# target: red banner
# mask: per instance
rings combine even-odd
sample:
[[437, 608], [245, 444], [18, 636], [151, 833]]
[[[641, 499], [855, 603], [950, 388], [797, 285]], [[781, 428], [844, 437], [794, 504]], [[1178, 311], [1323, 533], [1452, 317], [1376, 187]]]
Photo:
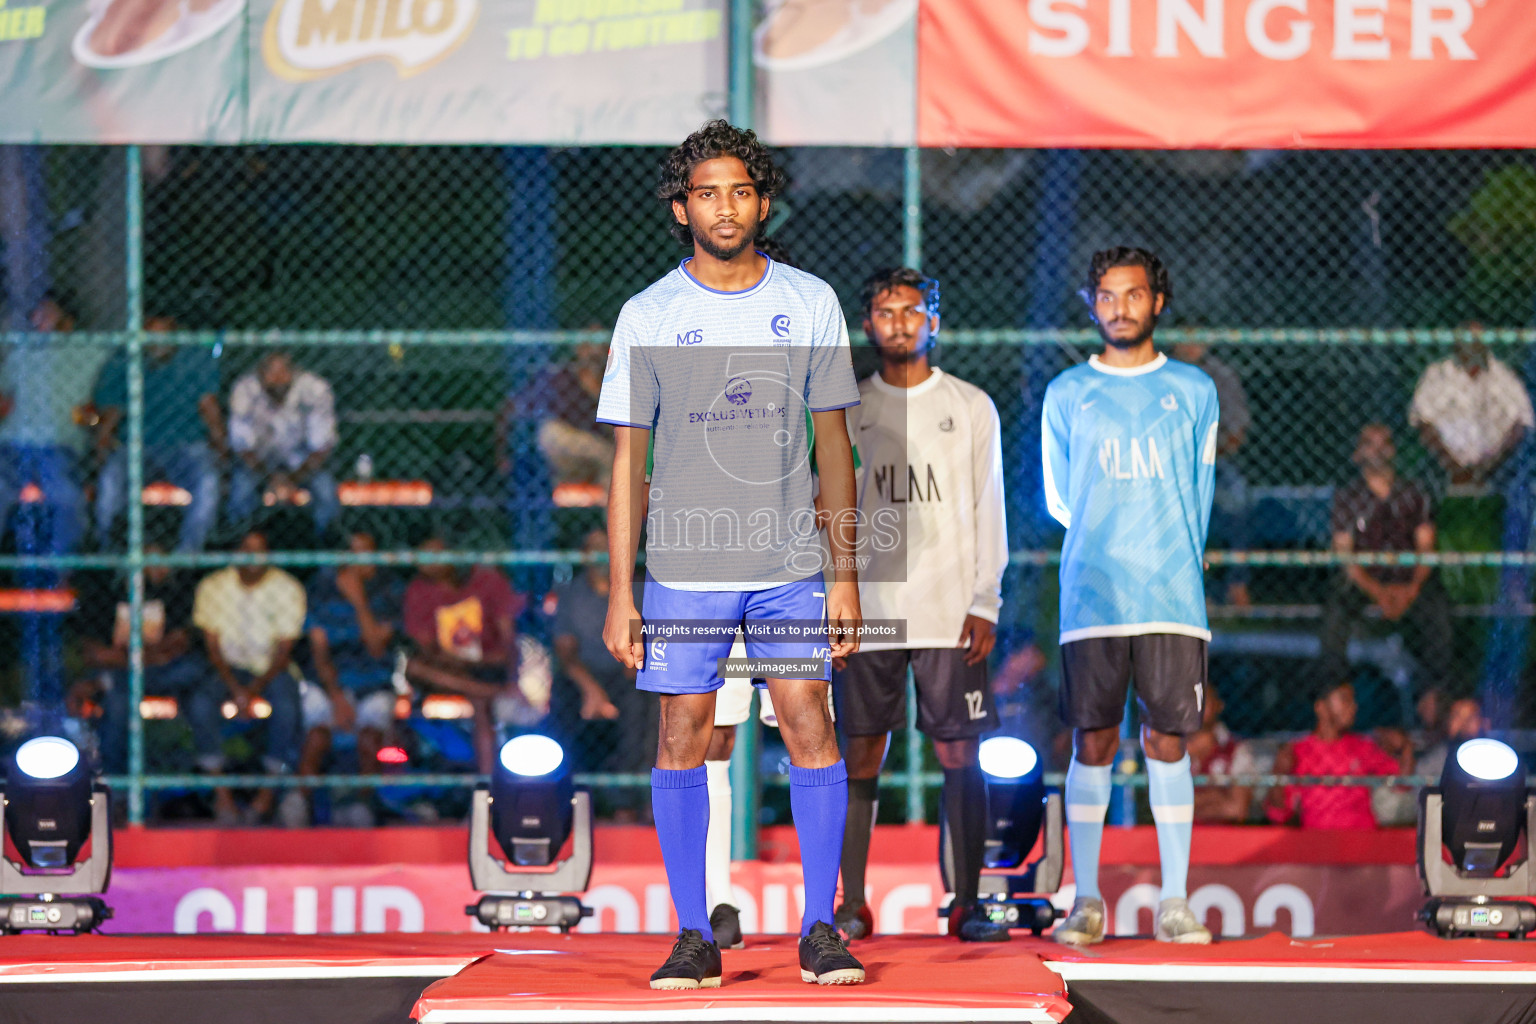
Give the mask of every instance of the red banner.
[[1536, 147], [1536, 22], [1529, 0], [922, 0], [919, 25], [918, 134], [920, 145], [933, 147], [1362, 148]]
[[[125, 869], [115, 872], [107, 900], [115, 915], [103, 928], [109, 934], [226, 932], [323, 934], [484, 931], [463, 910], [476, 899], [463, 866], [393, 865]], [[1413, 915], [1424, 900], [1413, 866], [1280, 864], [1264, 866], [1220, 866], [1191, 871], [1190, 903], [1213, 930], [1230, 937], [1276, 929], [1296, 937], [1405, 931], [1414, 927]], [[672, 933], [677, 928], [664, 871], [656, 864], [599, 864], [584, 900], [596, 913], [579, 930]], [[946, 898], [935, 867], [912, 864], [872, 864], [868, 872], [869, 902], [881, 932], [939, 932], [936, 909]], [[788, 933], [798, 930], [804, 898], [799, 865], [741, 862], [733, 866], [733, 886], [745, 930], [754, 933]], [[1105, 865], [1100, 882], [1110, 913], [1111, 934], [1148, 934], [1159, 897], [1156, 869]], [[1069, 908], [1076, 890], [1070, 879], [1052, 901]]]
[[[465, 830], [450, 828], [366, 830], [165, 830], [124, 832], [107, 900], [116, 913], [104, 930], [111, 934], [225, 932], [294, 934], [480, 931], [463, 912], [473, 900], [465, 858]], [[1412, 864], [1413, 834], [1409, 829], [1367, 833], [1324, 833], [1263, 827], [1197, 828], [1189, 883], [1191, 904], [1212, 928], [1230, 937], [1274, 928], [1292, 935], [1378, 933], [1409, 929], [1424, 898]], [[581, 930], [671, 933], [677, 928], [654, 830], [640, 827], [597, 829], [594, 875], [584, 899], [596, 912]], [[931, 827], [885, 826], [877, 829], [867, 881], [877, 928], [885, 932], [937, 932], [936, 909], [946, 898], [934, 860], [938, 831]], [[750, 932], [783, 933], [797, 930], [804, 899], [793, 829], [765, 829], [761, 861], [736, 863], [732, 880], [744, 927]], [[1111, 934], [1148, 933], [1158, 897], [1157, 845], [1153, 828], [1106, 829], [1101, 884], [1109, 909]], [[1076, 890], [1069, 872], [1055, 903], [1069, 907]]]

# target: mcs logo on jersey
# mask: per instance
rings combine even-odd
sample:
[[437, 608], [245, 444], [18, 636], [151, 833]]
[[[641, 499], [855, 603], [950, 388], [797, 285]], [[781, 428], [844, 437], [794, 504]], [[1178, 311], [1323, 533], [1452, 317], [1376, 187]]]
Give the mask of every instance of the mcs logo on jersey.
[[1123, 450], [1120, 438], [1106, 438], [1101, 444], [1099, 452], [1099, 463], [1105, 476], [1115, 480], [1155, 479], [1166, 479], [1164, 464], [1154, 437], [1149, 435], [1144, 438], [1133, 436], [1129, 439], [1129, 445]]
[[296, 82], [337, 73], [367, 61], [380, 60], [393, 64], [399, 78], [410, 77], [437, 63], [460, 45], [467, 36], [478, 15], [479, 0], [278, 0], [267, 22], [263, 39], [263, 54], [273, 73]]

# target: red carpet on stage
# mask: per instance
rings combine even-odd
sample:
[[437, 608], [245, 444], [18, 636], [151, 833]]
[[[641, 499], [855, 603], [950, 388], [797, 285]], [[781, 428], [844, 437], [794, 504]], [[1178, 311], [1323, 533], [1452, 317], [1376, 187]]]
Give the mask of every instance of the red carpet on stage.
[[750, 937], [745, 950], [725, 952], [725, 973], [721, 988], [694, 992], [653, 992], [647, 987], [650, 974], [667, 956], [671, 939], [659, 936], [580, 935], [563, 938], [522, 934], [498, 939], [495, 952], [454, 976], [430, 985], [414, 1009], [421, 1024], [460, 1022], [529, 1024], [544, 1022], [763, 1021], [880, 1021], [901, 1022], [998, 1021], [1061, 1022], [1069, 1012], [1063, 982], [1035, 956], [1005, 944], [966, 945], [927, 937], [890, 936], [857, 943], [856, 951], [869, 974], [865, 985], [822, 987], [800, 980], [795, 936]]

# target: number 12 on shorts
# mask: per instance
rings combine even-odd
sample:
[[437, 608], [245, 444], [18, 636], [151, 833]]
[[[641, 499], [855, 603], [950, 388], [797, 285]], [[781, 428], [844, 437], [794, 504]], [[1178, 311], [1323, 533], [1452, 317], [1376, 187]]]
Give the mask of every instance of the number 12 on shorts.
[[964, 692], [964, 697], [966, 702], [968, 718], [972, 721], [981, 720], [987, 716], [983, 706], [984, 693], [980, 690]]

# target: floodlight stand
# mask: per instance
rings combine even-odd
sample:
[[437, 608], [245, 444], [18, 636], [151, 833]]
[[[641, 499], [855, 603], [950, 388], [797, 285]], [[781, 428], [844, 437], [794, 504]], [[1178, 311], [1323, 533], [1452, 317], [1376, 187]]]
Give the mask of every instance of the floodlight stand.
[[1471, 877], [1443, 859], [1443, 794], [1438, 787], [1427, 787], [1419, 792], [1418, 871], [1429, 899], [1416, 917], [1441, 937], [1506, 935], [1519, 939], [1536, 929], [1536, 908], [1529, 899], [1536, 895], [1536, 871], [1532, 870], [1529, 845], [1536, 836], [1536, 793], [1527, 792], [1525, 801], [1527, 854], [1502, 877]]
[[2, 811], [0, 815], [0, 934], [12, 934], [23, 931], [89, 932], [113, 915], [111, 908], [94, 894], [104, 893], [109, 886], [112, 858], [112, 838], [109, 789], [97, 782], [92, 788], [91, 806], [90, 854], [84, 862], [73, 866], [67, 871], [31, 873], [2, 854], [9, 837]]
[[[1060, 914], [1048, 897], [1060, 888], [1065, 857], [1064, 844], [1064, 813], [1061, 793], [1053, 790], [1046, 795], [1042, 831], [1042, 857], [1024, 867], [1019, 874], [983, 873], [979, 878], [978, 895], [993, 920], [1013, 928], [1029, 929], [1037, 937], [1053, 925]], [[955, 876], [952, 838], [946, 830], [944, 834], [941, 870], [947, 883]], [[944, 906], [938, 910], [939, 917], [947, 917], [952, 907]]]
[[[1468, 877], [1454, 865], [1446, 863], [1443, 858], [1443, 795], [1437, 787], [1427, 787], [1420, 792], [1418, 868], [1428, 896], [1536, 897], [1536, 873], [1532, 870], [1529, 847], [1526, 858], [1513, 865], [1507, 876], [1494, 878]], [[1536, 839], [1536, 793], [1527, 792], [1525, 800], [1527, 844]]]
[[474, 791], [471, 811], [469, 861], [472, 886], [484, 894], [477, 904], [466, 907], [466, 913], [494, 930], [513, 927], [558, 927], [565, 932], [593, 912], [574, 895], [584, 892], [590, 883], [593, 856], [591, 796], [583, 789], [572, 793], [572, 854], [558, 864], [552, 872], [508, 871], [505, 863], [490, 853], [491, 794], [483, 784]]

